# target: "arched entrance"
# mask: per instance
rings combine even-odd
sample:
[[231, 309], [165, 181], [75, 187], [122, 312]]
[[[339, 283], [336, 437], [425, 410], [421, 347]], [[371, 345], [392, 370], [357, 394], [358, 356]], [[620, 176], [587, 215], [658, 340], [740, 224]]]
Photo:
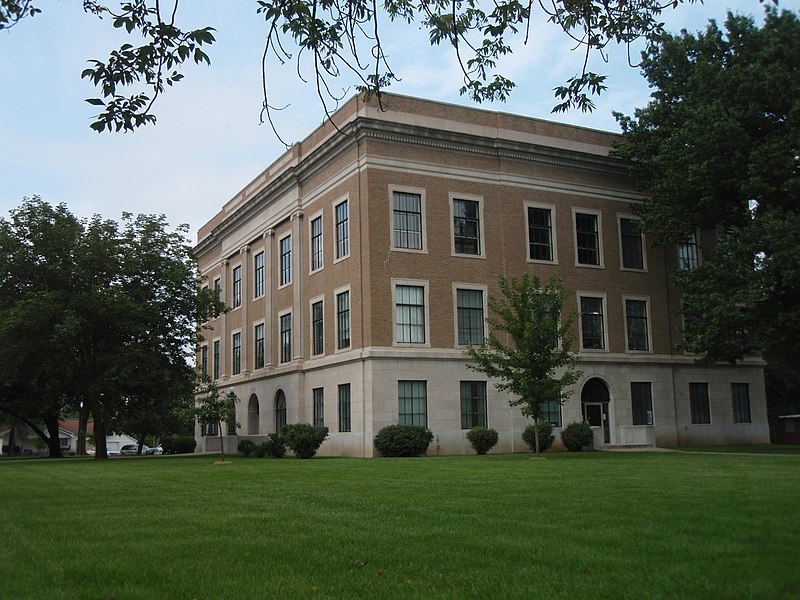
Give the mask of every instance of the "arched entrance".
[[249, 399], [247, 417], [247, 429], [248, 435], [257, 435], [259, 432], [259, 402], [256, 395], [252, 394]]
[[286, 397], [283, 391], [279, 390], [276, 394], [275, 399], [275, 431], [280, 432], [287, 423]]
[[593, 427], [602, 427], [603, 433], [604, 443], [610, 443], [610, 429], [609, 408], [610, 396], [608, 388], [602, 380], [598, 378], [592, 378], [585, 383], [581, 392], [581, 405], [583, 420]]

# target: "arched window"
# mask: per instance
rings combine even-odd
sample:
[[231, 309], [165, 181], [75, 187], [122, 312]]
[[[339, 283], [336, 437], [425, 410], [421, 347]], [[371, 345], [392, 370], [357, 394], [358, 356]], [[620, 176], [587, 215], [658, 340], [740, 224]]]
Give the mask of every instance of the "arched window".
[[279, 390], [276, 395], [275, 400], [275, 431], [280, 432], [287, 423], [286, 398], [283, 391]]
[[248, 435], [257, 435], [259, 431], [259, 402], [256, 395], [252, 394], [249, 400], [248, 407], [247, 429]]

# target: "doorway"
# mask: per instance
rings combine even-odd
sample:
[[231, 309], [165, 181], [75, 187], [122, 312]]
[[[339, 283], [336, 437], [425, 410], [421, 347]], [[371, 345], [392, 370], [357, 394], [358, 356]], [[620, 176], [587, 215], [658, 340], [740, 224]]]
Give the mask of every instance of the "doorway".
[[610, 443], [610, 426], [609, 409], [610, 397], [608, 388], [604, 382], [596, 377], [586, 382], [581, 393], [581, 405], [583, 420], [593, 427], [601, 427], [603, 431], [603, 437], [605, 445]]

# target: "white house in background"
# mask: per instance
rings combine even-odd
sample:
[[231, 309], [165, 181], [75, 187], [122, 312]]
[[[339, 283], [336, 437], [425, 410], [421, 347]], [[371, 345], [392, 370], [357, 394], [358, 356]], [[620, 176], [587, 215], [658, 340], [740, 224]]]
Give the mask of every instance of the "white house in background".
[[[73, 454], [77, 451], [78, 427], [78, 419], [66, 419], [59, 422], [59, 437], [61, 449], [64, 455]], [[39, 437], [26, 428], [23, 436], [16, 436], [15, 446], [19, 447], [21, 453], [27, 455], [38, 455], [45, 456], [49, 453]], [[106, 438], [106, 447], [111, 452], [118, 452], [123, 445], [130, 444], [137, 444], [137, 440], [125, 434], [114, 434]], [[8, 446], [10, 442], [11, 430], [0, 431], [0, 454], [10, 454], [11, 450]], [[93, 424], [90, 420], [87, 427], [87, 433], [91, 434], [93, 430]], [[93, 446], [87, 442], [87, 450], [92, 450]]]

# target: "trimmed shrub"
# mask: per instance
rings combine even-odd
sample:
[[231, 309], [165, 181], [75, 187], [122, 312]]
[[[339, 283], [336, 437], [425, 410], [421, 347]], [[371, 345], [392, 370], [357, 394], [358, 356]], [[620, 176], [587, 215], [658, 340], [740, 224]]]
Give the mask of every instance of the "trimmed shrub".
[[561, 439], [565, 447], [570, 451], [581, 451], [586, 447], [591, 447], [593, 443], [593, 432], [589, 424], [584, 422], [574, 422], [567, 425], [561, 432]]
[[274, 458], [283, 458], [286, 453], [286, 446], [282, 436], [278, 433], [270, 433], [266, 441], [256, 447], [256, 456], [260, 458], [267, 456]]
[[298, 458], [305, 459], [313, 457], [328, 435], [328, 427], [316, 427], [307, 423], [299, 423], [285, 426], [282, 430], [281, 434], [286, 446], [293, 451]]
[[411, 457], [425, 454], [428, 446], [433, 439], [433, 433], [429, 430], [422, 426], [397, 424], [384, 427], [377, 434], [374, 441], [376, 449], [385, 457]]
[[254, 454], [257, 449], [257, 445], [252, 440], [246, 439], [242, 439], [239, 443], [237, 447], [238, 452], [242, 455], [248, 457]]
[[165, 454], [184, 454], [193, 453], [197, 444], [197, 443], [193, 436], [171, 436], [163, 439], [161, 445]]
[[[551, 447], [555, 440], [552, 430], [553, 429], [552, 424], [547, 421], [541, 421], [538, 423], [539, 435], [539, 442], [540, 452], [545, 452]], [[524, 429], [522, 435], [523, 440], [528, 446], [531, 452], [535, 452], [535, 429], [533, 423]]]
[[497, 431], [486, 427], [479, 426], [471, 429], [466, 433], [466, 438], [470, 443], [475, 451], [479, 455], [484, 455], [497, 444], [499, 437]]

